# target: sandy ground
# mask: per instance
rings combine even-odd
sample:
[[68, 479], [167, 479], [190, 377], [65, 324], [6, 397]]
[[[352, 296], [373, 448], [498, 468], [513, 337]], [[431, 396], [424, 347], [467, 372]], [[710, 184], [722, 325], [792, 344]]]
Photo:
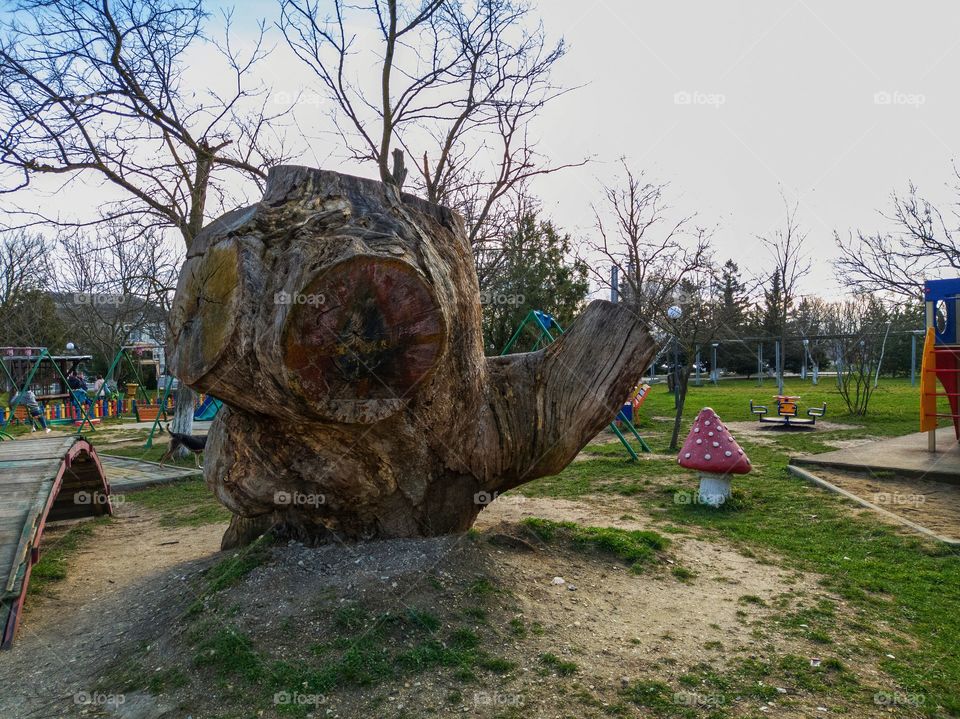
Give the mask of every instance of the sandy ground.
[[[848, 473], [822, 467], [805, 467], [808, 471], [825, 480], [897, 515], [908, 519], [949, 539], [960, 540], [960, 485], [905, 477], [879, 477], [866, 473]], [[892, 522], [877, 514], [878, 519]]]

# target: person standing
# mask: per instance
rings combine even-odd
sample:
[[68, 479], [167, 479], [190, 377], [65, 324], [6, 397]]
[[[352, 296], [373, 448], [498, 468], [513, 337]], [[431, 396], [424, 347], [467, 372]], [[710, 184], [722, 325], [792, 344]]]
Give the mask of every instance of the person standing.
[[16, 403], [24, 405], [26, 408], [30, 417], [31, 428], [31, 432], [36, 432], [36, 422], [38, 419], [40, 424], [47, 434], [52, 430], [47, 426], [43, 411], [32, 389], [26, 388], [19, 393]]

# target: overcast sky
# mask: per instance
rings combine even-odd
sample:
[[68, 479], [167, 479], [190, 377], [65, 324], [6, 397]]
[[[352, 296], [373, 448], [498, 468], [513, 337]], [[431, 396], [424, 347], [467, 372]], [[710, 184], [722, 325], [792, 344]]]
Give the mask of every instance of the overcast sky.
[[[591, 204], [600, 201], [600, 183], [614, 180], [620, 155], [651, 179], [669, 182], [672, 203], [680, 213], [697, 212], [701, 224], [719, 227], [714, 242], [719, 258], [731, 257], [751, 272], [761, 272], [767, 259], [755, 236], [773, 231], [784, 218], [780, 186], [791, 201], [799, 201], [799, 221], [809, 232], [809, 247], [816, 264], [807, 292], [831, 297], [839, 294], [830, 260], [834, 255], [833, 232], [861, 228], [875, 232], [888, 226], [877, 211], [890, 208], [889, 192], [905, 189], [909, 179], [946, 210], [952, 200], [952, 161], [957, 155], [957, 71], [960, 60], [960, 3], [830, 2], [826, 0], [665, 3], [628, 0], [539, 0], [539, 10], [551, 37], [564, 37], [570, 48], [554, 76], [559, 85], [583, 87], [551, 103], [535, 126], [541, 150], [557, 163], [593, 156], [592, 164], [538, 180], [534, 188], [555, 224], [576, 235], [589, 236], [593, 223]], [[344, 163], [338, 147], [325, 135], [321, 108], [316, 102], [297, 111], [301, 128], [311, 139], [301, 162], [373, 176], [374, 169]], [[310, 77], [273, 32], [278, 48], [262, 69], [278, 94], [309, 90]], [[276, 3], [247, 0], [237, 5], [240, 29], [249, 29], [253, 17], [276, 19]], [[65, 206], [91, 208], [103, 190], [76, 190], [55, 200]], [[187, 80], [201, 84], [208, 80], [204, 59], [198, 58]], [[21, 203], [49, 201], [21, 196]]]

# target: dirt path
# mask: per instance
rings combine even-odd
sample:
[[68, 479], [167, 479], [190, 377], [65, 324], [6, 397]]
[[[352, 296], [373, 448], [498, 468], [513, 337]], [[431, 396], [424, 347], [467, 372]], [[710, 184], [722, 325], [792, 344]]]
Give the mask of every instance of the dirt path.
[[[96, 533], [72, 558], [67, 578], [53, 585], [48, 596], [29, 595], [17, 639], [11, 651], [0, 653], [0, 717], [63, 717], [62, 706], [90, 687], [100, 668], [116, 656], [121, 648], [152, 639], [182, 607], [190, 578], [215, 556], [225, 525], [179, 528], [161, 528], [153, 514], [132, 504], [119, 504], [114, 521], [96, 529]], [[66, 528], [49, 529], [43, 541], [49, 547]]]
[[[674, 682], [692, 665], [708, 664], [721, 668], [733, 660], [790, 652], [805, 658], [819, 651], [811, 642], [760, 629], [777, 603], [800, 606], [824, 595], [816, 580], [740, 554], [732, 546], [687, 535], [673, 535], [672, 556], [691, 573], [683, 582], [666, 572], [637, 576], [619, 563], [542, 545], [526, 551], [448, 538], [373, 543], [360, 547], [280, 548], [274, 561], [255, 570], [244, 582], [230, 590], [229, 605], [245, 606], [240, 615], [261, 616], [263, 605], [277, 608], [267, 622], [241, 622], [244, 626], [272, 632], [284, 613], [294, 618], [308, 616], [315, 598], [334, 592], [340, 601], [367, 600], [382, 593], [385, 610], [426, 585], [424, 571], [449, 553], [450, 573], [466, 582], [481, 565], [507, 580], [519, 615], [529, 624], [544, 625], [546, 633], [522, 650], [506, 642], [498, 648], [521, 667], [513, 690], [524, 695], [529, 717], [554, 716], [566, 689], [561, 678], [544, 679], [534, 658], [546, 650], [580, 666], [579, 675], [597, 700], [614, 701], [621, 686], [648, 677]], [[194, 576], [216, 559], [224, 525], [162, 528], [154, 514], [128, 503], [72, 558], [67, 579], [55, 585], [56, 596], [31, 596], [15, 649], [0, 655], [0, 718], [108, 716], [136, 719], [174, 718], [176, 705], [192, 707], [197, 718], [210, 698], [207, 686], [192, 686], [163, 699], [164, 707], [148, 694], [128, 695], [120, 712], [83, 708], [73, 697], [89, 691], [106, 667], [144, 643], [166, 645], [176, 663], [190, 662], [177, 639], [164, 635], [190, 604]], [[517, 523], [527, 516], [632, 530], [653, 528], [648, 518], [626, 516], [621, 502], [594, 496], [587, 501], [501, 497], [482, 512], [476, 527], [488, 538], [501, 532], [517, 534]], [[451, 686], [441, 677], [427, 674], [419, 682], [391, 688], [394, 706], [424, 707], [444, 717]], [[332, 716], [351, 717], [368, 710], [364, 693], [331, 702]], [[806, 695], [790, 710], [778, 706], [779, 717], [810, 716], [820, 701]], [[876, 679], [876, 670], [867, 663], [857, 669], [862, 678]], [[758, 712], [774, 708], [755, 700], [742, 708]], [[493, 716], [484, 709], [469, 716]], [[797, 689], [785, 685], [792, 698]]]

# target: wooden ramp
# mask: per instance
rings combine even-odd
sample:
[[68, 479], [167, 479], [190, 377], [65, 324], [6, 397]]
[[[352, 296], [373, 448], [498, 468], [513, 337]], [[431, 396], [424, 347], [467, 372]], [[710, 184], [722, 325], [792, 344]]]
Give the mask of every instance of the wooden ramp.
[[39, 560], [41, 538], [47, 521], [52, 521], [97, 516], [111, 513], [109, 498], [110, 490], [97, 455], [87, 439], [71, 436], [0, 443], [0, 583], [0, 629], [2, 633], [0, 648], [7, 649], [11, 646], [21, 615], [32, 566]]
[[202, 468], [182, 467], [175, 465], [160, 466], [159, 463], [129, 457], [106, 454], [110, 450], [102, 448], [103, 453], [99, 457], [110, 487], [114, 495], [150, 486], [202, 476], [203, 472]]

